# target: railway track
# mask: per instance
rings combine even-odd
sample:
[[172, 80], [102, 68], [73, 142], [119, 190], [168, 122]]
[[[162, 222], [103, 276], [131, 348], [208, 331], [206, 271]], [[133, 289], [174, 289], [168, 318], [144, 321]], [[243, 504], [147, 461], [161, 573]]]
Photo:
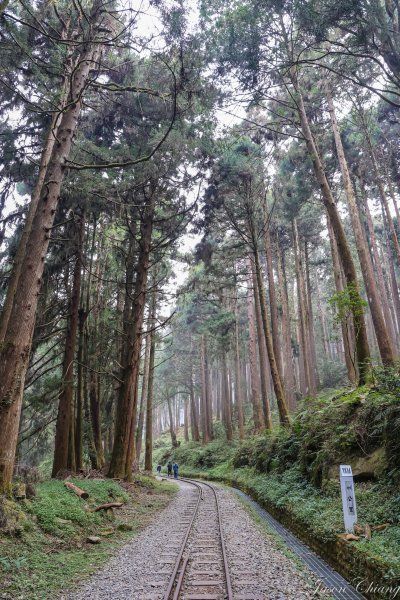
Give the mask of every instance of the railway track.
[[194, 500], [187, 506], [181, 522], [182, 529], [179, 533], [183, 538], [173, 565], [167, 588], [163, 596], [163, 600], [233, 600], [232, 586], [222, 529], [219, 503], [216, 491], [212, 485], [206, 483], [183, 479], [187, 483], [193, 486], [197, 492]]

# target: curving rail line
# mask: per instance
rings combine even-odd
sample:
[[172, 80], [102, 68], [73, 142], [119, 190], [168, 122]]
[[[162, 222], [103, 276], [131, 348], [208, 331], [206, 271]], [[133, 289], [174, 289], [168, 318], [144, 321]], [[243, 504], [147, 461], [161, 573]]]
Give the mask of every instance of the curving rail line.
[[[179, 600], [183, 595], [183, 588], [189, 586], [202, 586], [209, 588], [218, 585], [219, 593], [224, 586], [223, 597], [228, 600], [233, 600], [233, 594], [222, 528], [221, 517], [218, 497], [215, 488], [210, 484], [203, 482], [199, 483], [189, 479], [184, 479], [180, 479], [196, 487], [199, 492], [196, 503], [181, 545], [164, 595], [162, 600]], [[219, 541], [221, 562], [223, 567], [224, 582], [214, 582], [208, 579], [198, 582], [191, 580], [196, 571], [190, 574], [188, 572], [188, 567], [193, 559], [193, 554], [191, 550], [189, 542], [194, 542], [194, 549], [201, 549], [201, 545], [196, 542], [196, 532], [193, 531], [193, 527], [199, 512], [202, 502], [205, 501], [204, 487], [211, 490], [213, 499], [215, 504], [215, 508], [212, 507], [213, 502], [208, 502], [208, 505], [203, 507], [205, 514], [215, 518], [217, 526], [211, 533], [216, 533]], [[184, 595], [189, 598], [202, 597], [202, 594], [197, 595]], [[210, 571], [209, 576], [215, 572]]]

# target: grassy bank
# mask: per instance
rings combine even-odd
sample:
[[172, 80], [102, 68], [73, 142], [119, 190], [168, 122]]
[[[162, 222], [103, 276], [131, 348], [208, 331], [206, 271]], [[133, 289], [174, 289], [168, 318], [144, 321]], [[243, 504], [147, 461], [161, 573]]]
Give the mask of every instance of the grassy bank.
[[[122, 487], [114, 481], [98, 479], [72, 479], [71, 481], [89, 494], [89, 499], [83, 500], [67, 489], [61, 481], [52, 480], [37, 484], [36, 498], [15, 503], [4, 500], [0, 506], [0, 513], [7, 516], [8, 523], [13, 525], [8, 534], [0, 532], [0, 580], [1, 598], [11, 599], [42, 600], [53, 598], [56, 592], [74, 586], [74, 582], [82, 579], [95, 571], [122, 545], [138, 532], [169, 502], [176, 490], [172, 485], [158, 482], [148, 477], [137, 477], [132, 485]], [[89, 512], [91, 508], [107, 502], [124, 502], [123, 507], [112, 511]], [[100, 543], [92, 544], [86, 540], [94, 536], [100, 539]]]
[[274, 514], [284, 519], [296, 533], [304, 533], [303, 539], [314, 541], [323, 549], [336, 544], [338, 534], [343, 533], [343, 521], [338, 473], [340, 463], [353, 464], [356, 475], [356, 494], [359, 523], [373, 528], [388, 523], [389, 527], [373, 532], [371, 541], [362, 536], [350, 546], [359, 567], [354, 567], [356, 577], [363, 565], [379, 575], [383, 583], [396, 584], [400, 581], [400, 505], [399, 472], [400, 462], [398, 426], [400, 422], [400, 396], [395, 379], [380, 380], [372, 387], [350, 392], [328, 393], [315, 400], [306, 401], [294, 419], [292, 431], [277, 430], [261, 436], [251, 437], [240, 443], [237, 438], [228, 443], [223, 437], [223, 432], [217, 427], [218, 438], [206, 446], [190, 442], [172, 451], [160, 445], [157, 457], [162, 464], [170, 457], [179, 462], [181, 474], [218, 480], [235, 485], [246, 491]]

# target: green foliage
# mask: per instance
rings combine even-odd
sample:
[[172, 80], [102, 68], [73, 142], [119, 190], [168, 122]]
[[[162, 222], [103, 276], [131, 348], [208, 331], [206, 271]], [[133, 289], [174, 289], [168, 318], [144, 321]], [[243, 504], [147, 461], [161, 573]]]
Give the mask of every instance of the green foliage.
[[171, 449], [170, 447], [164, 448], [157, 454], [157, 461], [162, 465], [166, 464], [169, 460], [175, 461], [179, 464], [183, 464], [194, 469], [205, 469], [212, 468], [224, 462], [229, 458], [234, 456], [237, 446], [237, 440], [228, 444], [221, 431], [221, 436], [213, 441], [206, 445], [202, 445], [201, 443], [191, 442], [187, 444], [183, 444], [179, 447], [175, 449]]
[[28, 560], [26, 557], [22, 556], [14, 559], [10, 559], [2, 557], [0, 557], [0, 566], [6, 571], [11, 571], [15, 569], [18, 570], [25, 566], [26, 565]]
[[351, 314], [356, 315], [363, 315], [365, 308], [369, 305], [366, 301], [362, 299], [358, 290], [355, 284], [351, 283], [346, 285], [342, 291], [335, 294], [330, 298], [329, 302], [336, 312], [335, 319], [338, 324], [339, 324]]

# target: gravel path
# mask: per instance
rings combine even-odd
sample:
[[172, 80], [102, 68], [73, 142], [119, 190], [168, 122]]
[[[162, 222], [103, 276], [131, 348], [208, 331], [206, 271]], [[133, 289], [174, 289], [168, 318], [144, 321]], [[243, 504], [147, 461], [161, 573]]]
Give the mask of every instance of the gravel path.
[[[140, 533], [133, 540], [123, 547], [107, 566], [89, 579], [78, 592], [71, 595], [63, 595], [59, 600], [158, 600], [165, 589], [186, 527], [181, 521], [187, 518], [183, 514], [188, 504], [193, 505], [198, 494], [190, 484], [180, 481], [180, 491], [168, 507], [164, 509], [155, 522]], [[235, 600], [302, 600], [321, 597], [314, 593], [316, 586], [315, 576], [306, 568], [299, 570], [295, 563], [278, 548], [274, 537], [266, 534], [253, 520], [232, 491], [218, 487], [219, 498], [223, 529]]]

